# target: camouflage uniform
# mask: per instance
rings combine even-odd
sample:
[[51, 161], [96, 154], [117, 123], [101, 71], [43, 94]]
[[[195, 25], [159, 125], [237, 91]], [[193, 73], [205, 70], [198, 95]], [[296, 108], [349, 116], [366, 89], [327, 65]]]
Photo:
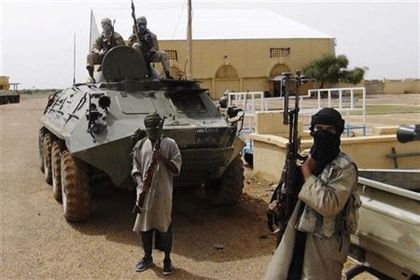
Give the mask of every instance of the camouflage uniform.
[[310, 131], [314, 141], [310, 154], [301, 167], [302, 174], [305, 180], [298, 195], [298, 202], [287, 224], [285, 232], [264, 277], [265, 280], [308, 279], [317, 279], [340, 280], [344, 262], [346, 261], [350, 245], [350, 234], [355, 232], [357, 225], [357, 218], [360, 201], [357, 191], [358, 179], [357, 167], [351, 158], [340, 150], [340, 137], [344, 129], [344, 121], [339, 112], [332, 108], [324, 108], [312, 116]]
[[[103, 58], [108, 51], [113, 47], [121, 45], [125, 45], [124, 39], [122, 37], [119, 33], [115, 32], [113, 32], [113, 38], [108, 38], [111, 36], [107, 36], [103, 31], [101, 35], [101, 36], [96, 39], [94, 44], [93, 44], [91, 52], [88, 54], [87, 59], [87, 67], [91, 67], [93, 68], [95, 64], [101, 64]], [[101, 54], [101, 50], [105, 50], [102, 52]]]
[[[139, 29], [140, 43], [135, 31], [133, 33], [128, 40], [128, 46], [132, 47], [138, 51], [142, 53], [147, 63], [154, 62], [160, 62], [168, 79], [170, 76], [170, 66], [168, 58], [166, 52], [160, 51], [156, 34], [152, 33], [149, 29], [145, 28], [143, 31]], [[140, 17], [136, 22], [143, 22], [144, 24], [148, 24], [144, 17]]]
[[[337, 280], [341, 279], [341, 271], [346, 260], [350, 244], [350, 234], [355, 232], [357, 225], [357, 210], [360, 205], [360, 200], [356, 191], [357, 183], [357, 167], [346, 154], [340, 153], [338, 157], [329, 164], [318, 177], [312, 176], [306, 180], [299, 194], [299, 201], [290, 219], [282, 239], [266, 272], [265, 280], [288, 279], [288, 272], [293, 253], [293, 245], [295, 238], [295, 228], [307, 233], [302, 276], [300, 279], [326, 279]], [[305, 204], [303, 213], [299, 215], [298, 210], [303, 201]]]

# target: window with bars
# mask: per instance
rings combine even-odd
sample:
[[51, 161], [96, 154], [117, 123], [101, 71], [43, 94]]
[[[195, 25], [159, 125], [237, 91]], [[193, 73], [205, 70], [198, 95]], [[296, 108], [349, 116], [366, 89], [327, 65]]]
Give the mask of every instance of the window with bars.
[[167, 55], [169, 60], [173, 60], [178, 61], [177, 51], [175, 50], [165, 50], [165, 51]]
[[290, 54], [290, 48], [270, 48], [270, 58], [283, 57], [288, 57]]

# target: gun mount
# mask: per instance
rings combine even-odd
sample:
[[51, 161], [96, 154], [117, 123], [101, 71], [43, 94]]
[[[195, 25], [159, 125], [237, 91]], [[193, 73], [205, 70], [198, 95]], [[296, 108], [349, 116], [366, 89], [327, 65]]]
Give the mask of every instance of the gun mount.
[[396, 135], [399, 142], [404, 143], [410, 142], [413, 141], [419, 141], [420, 139], [420, 124], [411, 125], [403, 124], [398, 127]]

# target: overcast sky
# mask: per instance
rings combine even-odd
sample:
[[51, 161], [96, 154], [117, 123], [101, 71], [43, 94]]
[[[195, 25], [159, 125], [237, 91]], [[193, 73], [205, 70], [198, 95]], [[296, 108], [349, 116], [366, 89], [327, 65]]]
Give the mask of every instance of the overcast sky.
[[[193, 0], [193, 8], [214, 8], [241, 9], [268, 8], [278, 13], [336, 38], [336, 53], [346, 55], [350, 62], [349, 69], [356, 66], [369, 67], [366, 79], [392, 79], [419, 78], [420, 57], [419, 29], [419, 1], [286, 1], [252, 1], [248, 0], [214, 1]], [[75, 1], [77, 0], [21, 1], [0, 0], [0, 75], [10, 76], [10, 82], [20, 83], [19, 89], [42, 88], [61, 88], [70, 86], [73, 80], [74, 34], [76, 34], [76, 82], [85, 82], [87, 74], [85, 67], [86, 55], [88, 51], [90, 10], [111, 8], [127, 9], [127, 17], [131, 17], [130, 0]], [[172, 7], [186, 9], [186, 0], [135, 0], [136, 11], [139, 16], [142, 8]], [[168, 24], [168, 28], [175, 28], [173, 24]]]

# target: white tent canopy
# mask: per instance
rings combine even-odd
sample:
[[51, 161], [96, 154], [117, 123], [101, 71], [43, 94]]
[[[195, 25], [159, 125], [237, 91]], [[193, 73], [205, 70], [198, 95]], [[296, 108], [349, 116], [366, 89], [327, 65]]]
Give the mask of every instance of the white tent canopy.
[[[226, 9], [193, 9], [192, 29], [193, 35], [193, 40], [212, 40], [235, 39], [268, 39], [291, 38], [333, 38], [333, 37], [283, 16], [267, 9], [242, 10]], [[187, 27], [187, 9], [138, 9], [136, 6], [136, 17], [145, 16], [148, 22], [148, 28], [157, 35], [159, 40], [185, 40]], [[131, 16], [131, 9], [127, 6], [126, 8], [110, 9], [94, 9], [93, 13], [99, 26], [101, 18], [108, 17], [113, 21], [115, 18], [115, 31], [121, 34], [126, 41], [132, 32], [133, 20]]]

